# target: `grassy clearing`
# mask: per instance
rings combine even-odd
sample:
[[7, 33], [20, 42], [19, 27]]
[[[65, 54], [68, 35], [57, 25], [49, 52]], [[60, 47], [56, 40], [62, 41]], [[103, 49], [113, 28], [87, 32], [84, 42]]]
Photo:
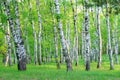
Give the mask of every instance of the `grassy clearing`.
[[120, 80], [120, 65], [114, 65], [114, 70], [109, 70], [109, 63], [108, 59], [104, 59], [103, 57], [103, 60], [102, 65], [100, 69], [96, 69], [96, 65], [98, 65], [94, 62], [91, 63], [91, 70], [87, 72], [87, 71], [84, 70], [84, 68], [83, 61], [79, 61], [81, 62], [78, 67], [73, 66], [73, 71], [67, 72], [66, 71], [65, 64], [63, 64], [61, 65], [61, 69], [59, 70], [56, 69], [56, 64], [54, 63], [49, 63], [41, 65], [42, 66], [36, 65], [36, 66], [33, 64], [28, 64], [27, 66], [27, 70], [25, 71], [19, 71], [18, 72], [17, 67], [18, 66], [14, 65], [10, 67], [5, 67], [1, 62], [0, 65], [0, 80]]
[[27, 70], [25, 71], [17, 71], [16, 65], [15, 65], [11, 67], [4, 67], [2, 64], [0, 67], [0, 80], [120, 80], [120, 66], [118, 66], [116, 65], [114, 70], [109, 70], [109, 65], [105, 64], [104, 63], [102, 67], [100, 68], [102, 69], [96, 69], [96, 63], [91, 63], [91, 70], [88, 72], [84, 70], [84, 66], [73, 67], [74, 69], [74, 70], [70, 72], [66, 72], [65, 66], [63, 65], [62, 65], [60, 70], [57, 70], [55, 64], [54, 65], [50, 64], [47, 64], [39, 66], [37, 64], [37, 66], [30, 64], [32, 65], [27, 65]]

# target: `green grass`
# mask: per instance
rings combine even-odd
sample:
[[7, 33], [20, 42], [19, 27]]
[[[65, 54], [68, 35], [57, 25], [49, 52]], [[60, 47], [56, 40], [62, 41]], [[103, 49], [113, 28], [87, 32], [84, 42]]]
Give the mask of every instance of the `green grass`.
[[65, 66], [63, 65], [62, 65], [60, 70], [57, 70], [55, 64], [54, 65], [52, 64], [47, 64], [39, 66], [38, 64], [37, 66], [30, 64], [31, 65], [27, 65], [27, 70], [25, 71], [19, 71], [17, 70], [17, 66], [15, 65], [11, 67], [4, 67], [2, 64], [0, 67], [0, 80], [120, 80], [120, 66], [118, 66], [116, 65], [114, 70], [109, 70], [109, 65], [105, 64], [103, 64], [103, 65], [100, 69], [96, 69], [96, 63], [92, 62], [94, 63], [91, 63], [91, 69], [90, 71], [86, 71], [84, 70], [84, 66], [81, 65], [77, 67], [73, 67], [74, 70], [69, 72], [66, 72]]
[[81, 62], [78, 67], [73, 66], [73, 71], [67, 72], [66, 71], [65, 64], [63, 64], [61, 65], [61, 69], [57, 70], [56, 68], [56, 64], [54, 63], [49, 63], [41, 65], [42, 66], [36, 65], [36, 66], [33, 64], [28, 64], [27, 66], [27, 70], [25, 71], [19, 71], [18, 72], [17, 67], [18, 66], [14, 65], [10, 67], [5, 67], [0, 61], [0, 80], [120, 80], [120, 65], [114, 65], [114, 70], [109, 70], [109, 64], [108, 59], [104, 58], [103, 59], [102, 65], [100, 69], [96, 69], [96, 64], [97, 66], [96, 62], [92, 62], [91, 65], [91, 70], [89, 71], [85, 71], [84, 64], [83, 66], [83, 62], [81, 59], [80, 62]]

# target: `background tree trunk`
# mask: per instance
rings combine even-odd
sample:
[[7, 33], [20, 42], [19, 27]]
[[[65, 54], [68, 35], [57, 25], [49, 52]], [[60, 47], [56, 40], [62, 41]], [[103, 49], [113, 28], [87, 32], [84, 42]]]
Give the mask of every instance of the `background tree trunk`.
[[32, 5], [29, 0], [28, 1], [28, 5], [29, 11], [30, 23], [32, 27], [34, 40], [34, 63], [36, 66], [37, 62], [37, 37], [35, 29], [34, 24], [32, 13]]
[[[73, 14], [73, 18], [74, 28], [74, 46], [73, 44], [74, 47], [73, 48], [75, 56], [75, 64], [77, 67], [78, 63], [78, 37], [77, 24], [77, 7], [76, 5], [76, 9], [74, 6], [72, 0], [70, 0], [71, 2], [72, 10]], [[77, 2], [75, 2], [76, 4], [77, 5]]]
[[100, 68], [101, 66], [101, 59], [102, 55], [101, 57], [102, 53], [102, 39], [101, 35], [100, 22], [100, 17], [99, 12], [100, 14], [100, 10], [99, 6], [96, 6], [96, 27], [98, 40], [98, 48], [99, 46], [98, 53], [98, 59], [97, 68]]
[[112, 53], [111, 42], [111, 38], [110, 27], [109, 16], [109, 12], [108, 3], [107, 1], [106, 8], [106, 22], [108, 35], [108, 51], [110, 63], [110, 70], [113, 70], [114, 69], [113, 64]]
[[36, 0], [36, 4], [38, 16], [38, 64], [41, 65], [42, 64], [42, 60], [41, 53], [42, 55], [41, 51], [41, 47], [42, 35], [41, 37], [42, 33], [41, 35], [42, 28], [42, 24], [41, 17], [39, 10], [40, 5], [39, 2], [40, 4], [39, 0]]

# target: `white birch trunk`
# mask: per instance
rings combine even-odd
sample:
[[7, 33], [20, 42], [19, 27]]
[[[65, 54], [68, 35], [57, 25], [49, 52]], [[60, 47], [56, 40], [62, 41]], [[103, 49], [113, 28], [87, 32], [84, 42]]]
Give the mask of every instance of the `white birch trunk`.
[[16, 31], [14, 27], [13, 21], [10, 14], [10, 8], [8, 2], [5, 0], [4, 3], [5, 9], [6, 7], [6, 11], [8, 18], [8, 19], [10, 30], [12, 34], [16, 48], [16, 52], [18, 63], [18, 70], [26, 70], [26, 52], [24, 47], [24, 43], [21, 36], [20, 27], [18, 15], [19, 15], [18, 11], [18, 7], [17, 2], [14, 3], [16, 3], [14, 7], [15, 11], [16, 21]]
[[[77, 21], [76, 23], [77, 17], [77, 7], [76, 5], [76, 9], [74, 6], [72, 0], [70, 0], [71, 2], [72, 10], [73, 14], [73, 18], [74, 28], [74, 46], [73, 44], [74, 48], [73, 46], [75, 58], [75, 64], [77, 67], [78, 63], [78, 38], [77, 25]], [[77, 1], [76, 4], [77, 5]]]
[[117, 33], [118, 35], [117, 28], [117, 16], [115, 14], [114, 22], [115, 20], [114, 24], [115, 22], [114, 26], [113, 35], [113, 39], [114, 45], [113, 43], [114, 47], [113, 45], [115, 56], [115, 64], [119, 64], [118, 53], [118, 37]]
[[59, 4], [58, 0], [54, 0], [56, 11], [58, 24], [58, 28], [60, 36], [60, 39], [63, 51], [63, 55], [65, 58], [66, 65], [67, 71], [68, 71], [72, 70], [72, 66], [69, 53], [68, 54], [67, 44], [66, 40], [65, 40], [62, 28], [62, 24], [60, 18], [60, 13]]
[[85, 29], [85, 51], [86, 61], [86, 65], [84, 66], [86, 66], [85, 70], [88, 70], [86, 71], [90, 70], [90, 40], [89, 27], [89, 21], [88, 8], [88, 4], [87, 6], [88, 0], [84, 0], [84, 5], [85, 3], [84, 7], [85, 5], [85, 11], [84, 15], [85, 23], [84, 27]]
[[[3, 30], [5, 31], [5, 43], [7, 47], [7, 51], [5, 57], [5, 66], [7, 66], [9, 64], [10, 67], [12, 65], [11, 54], [11, 41], [10, 34], [9, 25], [7, 25], [5, 26], [7, 27], [3, 26]], [[7, 17], [7, 11], [4, 11], [4, 13]], [[8, 22], [8, 24], [9, 24], [9, 23]]]
[[32, 3], [31, 5], [30, 1], [28, 1], [28, 5], [29, 11], [30, 22], [32, 27], [34, 40], [34, 63], [36, 66], [37, 62], [37, 37], [34, 25], [34, 21], [31, 19], [33, 18], [32, 13]]
[[10, 34], [9, 27], [8, 25], [7, 29], [8, 27], [6, 36], [7, 42], [7, 51], [6, 62], [5, 66], [7, 66], [8, 63], [10, 67], [12, 65], [11, 54], [11, 43]]
[[57, 29], [54, 21], [54, 40], [55, 52], [55, 58], [58, 70], [60, 67], [60, 65], [58, 59], [58, 43], [57, 38], [58, 40], [57, 35]]
[[42, 55], [41, 50], [41, 45], [42, 35], [41, 37], [42, 33], [41, 35], [42, 27], [42, 25], [41, 18], [39, 10], [40, 5], [39, 2], [40, 4], [39, 0], [36, 0], [36, 4], [38, 16], [38, 64], [41, 65], [42, 64], [42, 60], [41, 53]]
[[81, 58], [84, 58], [84, 66], [86, 64], [86, 60], [85, 49], [85, 27], [84, 29], [85, 25], [85, 21], [83, 21], [82, 26], [82, 53]]
[[73, 62], [74, 58], [73, 50], [70, 37], [70, 24], [68, 19], [66, 22], [66, 39], [68, 46], [68, 53], [70, 53], [71, 62]]
[[31, 23], [33, 31], [34, 41], [34, 63], [36, 66], [37, 62], [37, 37], [36, 32], [34, 26], [34, 22], [32, 21]]
[[98, 37], [97, 35], [98, 39], [98, 48], [99, 46], [98, 53], [98, 61], [97, 68], [100, 68], [101, 66], [101, 59], [102, 55], [101, 57], [102, 53], [102, 39], [101, 35], [100, 22], [100, 9], [97, 5], [96, 7], [96, 25], [97, 33]]
[[114, 68], [113, 63], [112, 54], [111, 41], [111, 37], [110, 28], [109, 15], [109, 11], [108, 7], [109, 7], [107, 2], [106, 7], [106, 23], [108, 35], [108, 51], [110, 63], [110, 70], [113, 70]]

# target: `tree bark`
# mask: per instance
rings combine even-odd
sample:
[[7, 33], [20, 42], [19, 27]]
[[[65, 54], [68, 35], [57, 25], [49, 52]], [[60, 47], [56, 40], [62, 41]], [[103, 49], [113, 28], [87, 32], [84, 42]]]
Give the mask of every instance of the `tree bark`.
[[[74, 47], [75, 60], [75, 64], [77, 67], [78, 63], [78, 38], [77, 25], [77, 7], [76, 5], [76, 9], [74, 6], [72, 0], [70, 0], [71, 2], [72, 10], [73, 14], [73, 18], [74, 28], [74, 43], [73, 47], [74, 45], [73, 49]], [[77, 1], [76, 4], [77, 5]]]
[[57, 29], [54, 21], [54, 40], [55, 52], [55, 58], [57, 66], [57, 69], [60, 69], [60, 64], [58, 60], [58, 45], [57, 38], [58, 40], [57, 35]]
[[21, 36], [20, 28], [19, 19], [18, 14], [19, 16], [18, 11], [18, 7], [17, 2], [14, 3], [16, 3], [14, 7], [15, 11], [16, 20], [15, 24], [16, 22], [16, 29], [15, 31], [13, 20], [11, 17], [10, 12], [10, 8], [8, 2], [5, 0], [4, 3], [6, 14], [7, 12], [8, 19], [10, 30], [12, 34], [12, 38], [13, 37], [16, 49], [16, 53], [18, 62], [18, 70], [26, 70], [26, 52], [24, 47], [24, 43]]
[[6, 58], [6, 62], [5, 66], [7, 66], [8, 63], [10, 67], [12, 65], [11, 52], [11, 46], [12, 48], [11, 43], [10, 34], [9, 27], [8, 25], [7, 29], [8, 27], [6, 36], [7, 42], [7, 51]]
[[29, 0], [28, 1], [29, 12], [30, 22], [30, 23], [32, 27], [34, 40], [34, 63], [36, 66], [37, 62], [37, 48], [38, 50], [37, 45], [37, 37], [34, 25], [34, 21], [31, 19], [33, 19], [32, 12], [32, 6]]
[[89, 27], [89, 22], [88, 9], [88, 3], [87, 5], [88, 1], [89, 0], [84, 0], [85, 11], [84, 15], [84, 19], [85, 23], [84, 22], [85, 26], [84, 24], [85, 32], [85, 57], [86, 55], [85, 59], [86, 57], [86, 62], [85, 67], [86, 65], [85, 70], [88, 71], [90, 70], [90, 40]]
[[58, 26], [58, 30], [60, 35], [60, 39], [63, 51], [63, 55], [65, 58], [66, 65], [67, 71], [68, 71], [72, 70], [72, 66], [70, 58], [67, 47], [67, 43], [64, 37], [63, 31], [62, 28], [62, 24], [60, 19], [60, 15], [59, 4], [58, 0], [54, 0], [56, 10], [57, 18]]
[[106, 23], [108, 35], [107, 39], [108, 37], [108, 51], [110, 63], [110, 70], [113, 70], [114, 68], [113, 63], [112, 54], [111, 41], [111, 37], [110, 28], [109, 15], [108, 3], [107, 1], [106, 8]]
[[42, 33], [41, 35], [42, 27], [41, 16], [39, 10], [40, 5], [39, 2], [40, 4], [39, 0], [36, 0], [36, 4], [38, 16], [38, 64], [41, 65], [42, 64], [42, 60], [41, 53], [42, 55], [41, 50], [41, 45], [42, 35], [41, 37]]
[[102, 55], [101, 57], [102, 53], [102, 39], [101, 35], [100, 22], [100, 16], [99, 12], [100, 14], [100, 10], [99, 6], [96, 6], [96, 27], [97, 35], [98, 39], [97, 37], [98, 41], [98, 48], [99, 46], [98, 55], [98, 59], [97, 68], [100, 68], [101, 66], [101, 59]]
[[119, 64], [118, 53], [118, 37], [117, 33], [118, 35], [117, 28], [117, 15], [115, 15], [114, 20], [115, 25], [114, 23], [113, 37], [113, 48], [115, 55], [115, 64]]
[[34, 63], [36, 66], [37, 62], [37, 37], [36, 32], [34, 28], [34, 22], [32, 21], [31, 23], [33, 31], [34, 41]]

